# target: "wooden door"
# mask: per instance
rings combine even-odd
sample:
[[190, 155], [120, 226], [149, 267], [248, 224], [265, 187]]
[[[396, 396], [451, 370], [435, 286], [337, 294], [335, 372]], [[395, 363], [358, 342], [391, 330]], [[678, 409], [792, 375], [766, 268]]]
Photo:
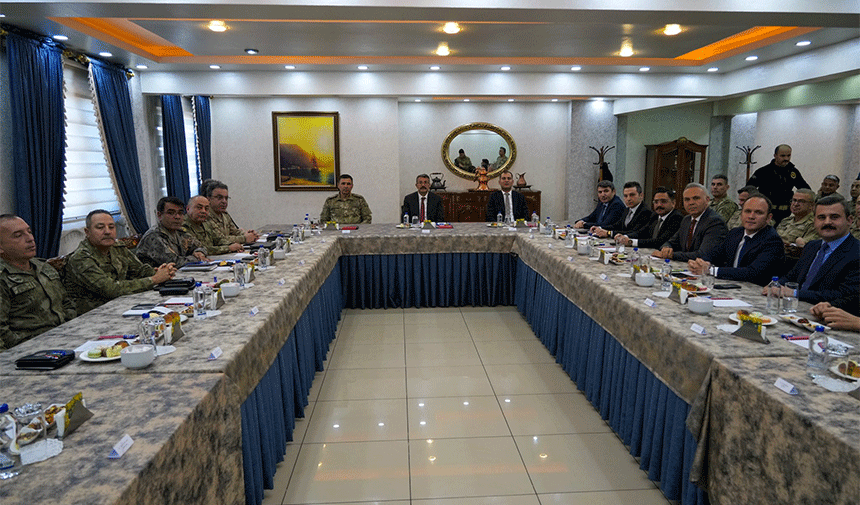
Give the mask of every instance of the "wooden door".
[[650, 202], [656, 187], [663, 186], [676, 190], [675, 203], [676, 208], [683, 213], [683, 189], [688, 183], [696, 181], [704, 185], [705, 169], [705, 156], [707, 145], [701, 145], [682, 137], [677, 140], [656, 145], [648, 145], [646, 159], [646, 201]]

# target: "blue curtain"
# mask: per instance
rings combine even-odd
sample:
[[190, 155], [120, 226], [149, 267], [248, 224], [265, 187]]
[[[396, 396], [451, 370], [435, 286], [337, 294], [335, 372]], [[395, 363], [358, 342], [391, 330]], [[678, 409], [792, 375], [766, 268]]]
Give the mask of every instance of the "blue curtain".
[[162, 117], [164, 153], [167, 191], [168, 196], [174, 196], [186, 203], [190, 197], [190, 183], [188, 175], [187, 154], [185, 145], [184, 122], [180, 96], [161, 95], [162, 107]]
[[108, 151], [114, 176], [128, 223], [135, 233], [143, 233], [148, 229], [134, 128], [128, 81], [124, 70], [97, 60], [91, 60], [90, 70], [92, 74]]
[[206, 96], [194, 96], [193, 100], [195, 113], [196, 127], [195, 131], [198, 149], [198, 174], [201, 182], [212, 177], [211, 162], [211, 135], [210, 98]]
[[37, 40], [9, 33], [6, 40], [9, 75], [9, 99], [11, 108], [13, 148], [13, 172], [15, 177], [16, 211], [31, 227], [34, 233], [38, 255], [45, 258], [58, 254], [62, 224], [63, 194], [65, 166], [64, 157], [65, 124], [63, 102], [63, 80], [61, 48], [48, 39]]

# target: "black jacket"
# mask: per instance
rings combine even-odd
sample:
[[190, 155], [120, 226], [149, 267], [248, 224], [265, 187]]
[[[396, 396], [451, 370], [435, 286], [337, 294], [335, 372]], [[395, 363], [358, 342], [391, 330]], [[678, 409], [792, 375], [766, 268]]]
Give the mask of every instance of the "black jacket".
[[[443, 205], [441, 197], [432, 192], [428, 192], [427, 197], [425, 219], [435, 222], [445, 222]], [[419, 195], [417, 191], [405, 196], [401, 210], [401, 218], [404, 213], [408, 213], [410, 220], [414, 216], [420, 216]]]
[[738, 267], [732, 267], [735, 255], [745, 232], [744, 227], [738, 227], [730, 230], [725, 240], [709, 253], [703, 254], [702, 258], [718, 268], [717, 278], [750, 282], [763, 286], [768, 284], [773, 276], [777, 275], [784, 262], [784, 249], [782, 241], [775, 229], [771, 226], [767, 225], [751, 238], [738, 262]]
[[[505, 214], [505, 209], [504, 200], [502, 195], [502, 191], [496, 191], [490, 195], [487, 207], [486, 216], [486, 222], [492, 222], [496, 221], [497, 215], [499, 213]], [[522, 194], [512, 189], [511, 194], [513, 211], [515, 220], [521, 219], [528, 220], [528, 209], [525, 198]]]

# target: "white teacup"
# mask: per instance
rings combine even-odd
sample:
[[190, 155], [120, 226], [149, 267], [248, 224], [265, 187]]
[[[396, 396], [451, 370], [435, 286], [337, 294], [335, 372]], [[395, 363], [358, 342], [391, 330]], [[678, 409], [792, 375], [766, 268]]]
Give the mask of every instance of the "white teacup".
[[225, 283], [221, 285], [222, 294], [226, 297], [234, 297], [238, 295], [240, 291], [240, 284], [233, 282], [229, 283]]
[[145, 368], [151, 364], [155, 357], [155, 349], [153, 345], [147, 344], [140, 344], [138, 345], [131, 345], [122, 349], [120, 353], [121, 363], [128, 368], [135, 369]]
[[635, 276], [635, 281], [637, 285], [644, 287], [649, 287], [654, 285], [655, 281], [655, 277], [653, 273], [645, 272], [637, 272]]
[[277, 260], [280, 260], [285, 258], [285, 251], [282, 249], [275, 249], [271, 252], [273, 253], [273, 258]]
[[713, 300], [709, 298], [701, 297], [697, 296], [695, 297], [689, 297], [686, 304], [691, 312], [699, 314], [706, 314], [710, 313], [714, 309]]

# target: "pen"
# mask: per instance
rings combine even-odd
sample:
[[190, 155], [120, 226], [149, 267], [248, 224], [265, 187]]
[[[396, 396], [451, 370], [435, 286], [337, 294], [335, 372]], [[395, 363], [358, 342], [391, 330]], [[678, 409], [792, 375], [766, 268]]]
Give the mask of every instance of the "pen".
[[98, 340], [112, 339], [132, 339], [137, 338], [138, 335], [134, 334], [127, 334], [125, 335], [106, 335], [100, 336], [99, 335]]
[[797, 340], [808, 340], [810, 336], [783, 336], [783, 339], [792, 341]]

